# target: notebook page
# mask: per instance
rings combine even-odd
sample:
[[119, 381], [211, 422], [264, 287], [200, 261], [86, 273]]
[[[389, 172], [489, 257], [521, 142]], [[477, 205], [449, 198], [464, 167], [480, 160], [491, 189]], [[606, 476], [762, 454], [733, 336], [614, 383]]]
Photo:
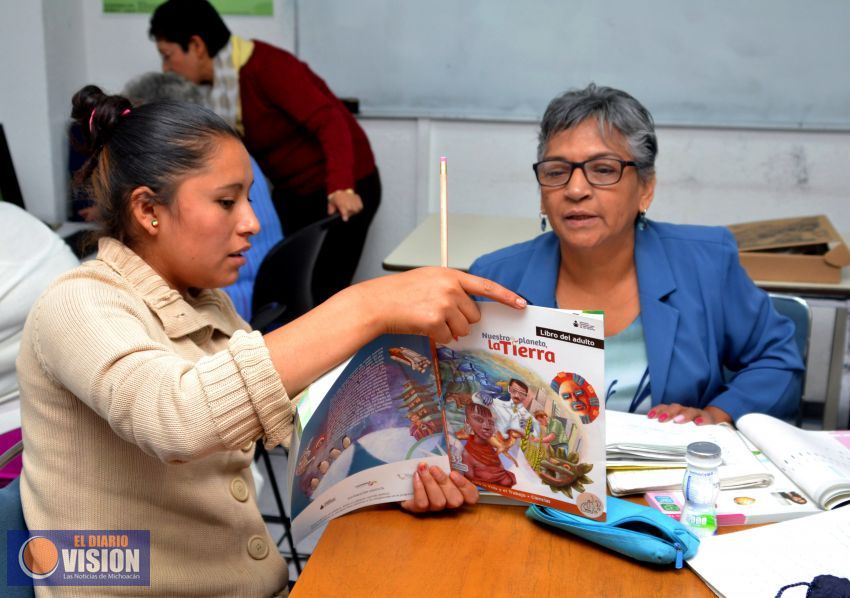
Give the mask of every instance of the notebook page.
[[[850, 509], [845, 508], [816, 514], [788, 521], [702, 539], [697, 555], [688, 561], [688, 565], [717, 593], [728, 598], [773, 598], [782, 586], [803, 581], [810, 582], [816, 575], [827, 574], [848, 578], [848, 555], [850, 551]], [[804, 587], [802, 592], [786, 592], [787, 598], [806, 595]]]

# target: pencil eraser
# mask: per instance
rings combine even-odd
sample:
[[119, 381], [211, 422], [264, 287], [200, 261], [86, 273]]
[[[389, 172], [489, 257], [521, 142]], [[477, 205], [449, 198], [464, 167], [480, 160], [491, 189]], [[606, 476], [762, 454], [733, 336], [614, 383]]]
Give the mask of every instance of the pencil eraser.
[[441, 156], [440, 159], [441, 162], [446, 162], [447, 160], [448, 159], [444, 156]]

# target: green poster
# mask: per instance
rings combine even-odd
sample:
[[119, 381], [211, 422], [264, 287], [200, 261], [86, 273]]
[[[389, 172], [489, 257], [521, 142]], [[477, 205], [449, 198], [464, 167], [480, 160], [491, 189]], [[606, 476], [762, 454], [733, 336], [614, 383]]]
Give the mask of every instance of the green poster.
[[[273, 0], [210, 0], [221, 15], [273, 16]], [[103, 0], [103, 13], [136, 13], [151, 14], [154, 10], [164, 0]]]

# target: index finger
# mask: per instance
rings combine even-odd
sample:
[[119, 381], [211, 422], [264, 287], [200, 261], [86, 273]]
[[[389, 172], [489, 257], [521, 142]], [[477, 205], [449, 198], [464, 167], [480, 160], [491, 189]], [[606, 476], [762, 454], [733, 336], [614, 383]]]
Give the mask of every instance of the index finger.
[[461, 273], [460, 283], [465, 292], [471, 295], [483, 296], [498, 302], [517, 309], [522, 309], [527, 306], [527, 302], [523, 297], [512, 291], [491, 280], [470, 274], [466, 273]]

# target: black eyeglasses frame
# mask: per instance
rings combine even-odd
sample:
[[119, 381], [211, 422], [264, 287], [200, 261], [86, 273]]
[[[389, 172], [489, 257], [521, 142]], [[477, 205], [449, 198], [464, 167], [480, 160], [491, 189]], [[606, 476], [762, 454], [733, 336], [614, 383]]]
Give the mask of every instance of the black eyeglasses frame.
[[[580, 162], [574, 162], [558, 158], [540, 160], [532, 165], [536, 180], [540, 186], [550, 188], [557, 188], [566, 186], [569, 182], [576, 169], [581, 169], [584, 176], [590, 185], [597, 187], [605, 187], [617, 184], [622, 178], [625, 167], [632, 166], [639, 170], [644, 164], [630, 160], [623, 160], [615, 158], [594, 158]], [[588, 163], [597, 161], [600, 160], [607, 160], [619, 163], [621, 167], [618, 180], [608, 183], [601, 184], [591, 182], [588, 178], [587, 173], [584, 167]], [[539, 165], [548, 162], [556, 162], [568, 165], [571, 169], [569, 176], [564, 183], [556, 185], [548, 185], [544, 184], [540, 181], [537, 169]]]

